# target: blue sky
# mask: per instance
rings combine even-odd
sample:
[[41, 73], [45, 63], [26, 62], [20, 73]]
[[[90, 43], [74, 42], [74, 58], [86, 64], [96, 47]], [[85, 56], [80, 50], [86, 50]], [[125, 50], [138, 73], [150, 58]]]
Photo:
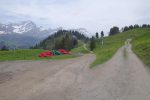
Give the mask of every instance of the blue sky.
[[108, 31], [110, 27], [115, 26], [115, 25], [121, 27], [126, 25], [135, 24], [144, 24], [142, 23], [150, 24], [150, 0], [0, 0], [0, 23], [16, 22], [28, 20], [31, 20], [41, 26], [54, 28], [61, 27], [68, 29], [73, 28], [85, 28], [92, 33], [103, 30], [107, 32]]

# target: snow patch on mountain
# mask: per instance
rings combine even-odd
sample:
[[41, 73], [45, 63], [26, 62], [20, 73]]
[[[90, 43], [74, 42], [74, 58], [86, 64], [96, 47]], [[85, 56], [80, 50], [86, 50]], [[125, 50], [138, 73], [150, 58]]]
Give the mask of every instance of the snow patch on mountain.
[[72, 30], [77, 31], [81, 33], [82, 34], [83, 34], [88, 37], [91, 37], [92, 36], [89, 31], [86, 30], [88, 29], [83, 28], [80, 28], [76, 29], [69, 29]]
[[22, 33], [28, 32], [33, 29], [37, 27], [36, 26], [33, 22], [29, 21], [25, 22], [25, 21], [18, 24], [11, 26], [14, 28], [13, 31], [15, 33], [24, 34]]
[[0, 31], [0, 34], [5, 34], [5, 32], [4, 31]]
[[16, 33], [20, 33], [20, 34], [24, 32], [26, 30], [22, 30], [21, 27], [23, 26], [11, 26], [14, 28], [13, 32]]
[[13, 26], [14, 30], [12, 31], [15, 33], [20, 33], [21, 34], [29, 31], [33, 28], [27, 28], [23, 25], [19, 25], [17, 26]]
[[47, 29], [41, 26], [39, 27], [40, 31], [44, 31], [47, 30]]

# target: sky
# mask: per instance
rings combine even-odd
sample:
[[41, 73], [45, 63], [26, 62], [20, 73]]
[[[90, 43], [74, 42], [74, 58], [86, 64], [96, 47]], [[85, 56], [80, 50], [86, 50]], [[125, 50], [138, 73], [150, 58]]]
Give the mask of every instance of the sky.
[[62, 27], [66, 29], [70, 29], [85, 28], [92, 34], [93, 33], [102, 31], [108, 32], [111, 27], [114, 26], [122, 27], [127, 25], [136, 24], [150, 24], [150, 0], [0, 0], [0, 23], [6, 23], [23, 21], [30, 20], [41, 26], [53, 28]]

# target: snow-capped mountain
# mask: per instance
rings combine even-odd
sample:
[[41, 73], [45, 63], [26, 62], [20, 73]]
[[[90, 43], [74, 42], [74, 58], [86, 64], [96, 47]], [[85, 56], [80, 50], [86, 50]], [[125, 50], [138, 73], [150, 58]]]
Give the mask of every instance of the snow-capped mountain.
[[57, 30], [55, 29], [44, 29], [43, 27], [39, 27], [34, 23], [31, 21], [22, 21], [24, 22], [16, 23], [11, 23], [6, 25], [4, 24], [0, 24], [0, 34], [18, 34], [23, 35], [30, 36], [38, 38], [44, 38], [53, 33]]
[[31, 31], [32, 29], [36, 29], [36, 24], [34, 24], [34, 23], [30, 21], [25, 21], [27, 22], [23, 22], [16, 24], [12, 24], [13, 29], [14, 27], [13, 32], [16, 33], [23, 34], [23, 33]]
[[2, 44], [5, 44], [9, 46], [10, 47], [15, 48], [13, 47], [18, 48], [27, 48], [36, 44], [37, 43], [38, 43], [43, 39], [47, 37], [51, 34], [59, 30], [61, 28], [54, 29], [48, 28], [50, 29], [45, 29], [42, 27], [38, 27], [34, 22], [30, 21], [22, 21], [24, 22], [16, 23], [4, 24], [0, 24], [0, 42], [5, 42]]
[[71, 30], [78, 31], [78, 32], [83, 34], [88, 37], [91, 37], [90, 32], [86, 31], [88, 30], [84, 28], [80, 28], [76, 29], [69, 29]]

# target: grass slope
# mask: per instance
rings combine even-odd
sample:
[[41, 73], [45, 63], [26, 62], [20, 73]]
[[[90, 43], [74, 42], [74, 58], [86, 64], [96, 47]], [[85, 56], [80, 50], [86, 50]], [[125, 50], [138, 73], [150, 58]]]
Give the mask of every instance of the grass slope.
[[63, 55], [50, 57], [42, 58], [38, 57], [39, 53], [43, 52], [45, 50], [36, 49], [32, 49], [34, 50], [22, 50], [8, 51], [0, 51], [0, 61], [16, 60], [35, 60], [50, 59], [54, 60], [63, 59], [72, 58], [76, 56], [70, 55]]
[[[100, 42], [97, 42], [97, 46], [95, 50], [94, 51], [96, 55], [96, 60], [91, 64], [91, 68], [92, 68], [97, 65], [103, 63], [111, 58], [121, 46], [123, 46], [126, 39], [130, 39], [129, 38], [133, 40], [133, 50], [146, 64], [150, 65], [150, 61], [148, 61], [150, 58], [150, 28], [138, 28], [140, 29], [135, 29], [125, 32], [115, 35], [104, 38], [104, 45], [102, 46]], [[148, 56], [145, 56], [146, 55]]]
[[140, 57], [138, 58], [142, 58], [141, 59], [146, 65], [150, 66], [150, 30], [149, 32], [145, 32], [144, 35], [133, 40], [132, 45], [133, 43], [133, 47], [132, 47], [134, 52]]
[[[71, 51], [73, 54], [77, 54], [77, 53], [83, 53], [83, 54], [86, 54], [89, 53], [90, 51], [88, 50], [89, 48], [87, 48], [88, 47], [87, 44], [84, 44], [83, 42], [82, 43], [80, 43], [80, 45], [77, 47], [73, 49]], [[84, 45], [87, 47], [84, 47]], [[87, 48], [87, 49], [86, 48]]]

